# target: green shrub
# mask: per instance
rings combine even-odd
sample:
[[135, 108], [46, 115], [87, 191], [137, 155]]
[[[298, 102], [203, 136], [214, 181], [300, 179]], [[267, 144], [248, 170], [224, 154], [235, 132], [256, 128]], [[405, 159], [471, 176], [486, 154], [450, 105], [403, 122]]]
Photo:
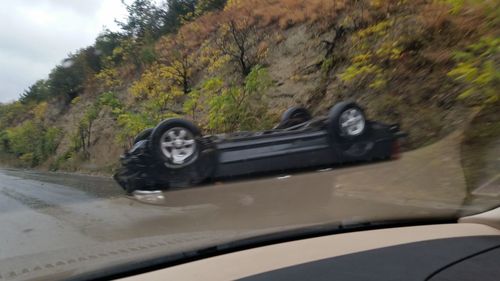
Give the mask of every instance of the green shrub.
[[261, 129], [270, 126], [271, 121], [268, 117], [268, 102], [266, 93], [273, 84], [269, 76], [267, 69], [257, 66], [252, 69], [242, 85], [234, 84], [226, 84], [220, 77], [214, 77], [205, 81], [199, 91], [195, 91], [184, 104], [184, 108], [191, 111], [202, 106], [208, 113], [208, 120], [206, 126], [210, 131], [225, 132], [240, 130], [248, 130]]
[[122, 144], [126, 146], [132, 144], [132, 141], [136, 135], [146, 128], [152, 127], [156, 125], [158, 121], [154, 120], [147, 114], [138, 113], [132, 112], [123, 112], [118, 116], [117, 121], [118, 125], [120, 126], [120, 130], [117, 136], [117, 141]]
[[455, 52], [454, 59], [458, 64], [447, 74], [452, 78], [464, 86], [464, 89], [458, 97], [460, 99], [465, 99], [477, 104], [490, 104], [500, 101], [500, 72], [499, 68], [500, 60], [500, 38], [488, 37], [483, 37], [477, 42], [466, 47], [464, 51]]
[[58, 145], [61, 137], [61, 133], [60, 129], [53, 127], [47, 127], [41, 124], [31, 121], [26, 121], [19, 126], [8, 129], [6, 136], [8, 143], [9, 152], [14, 154], [27, 165], [36, 166], [45, 160], [56, 151]]
[[99, 104], [103, 105], [104, 106], [109, 106], [112, 110], [121, 109], [123, 106], [121, 102], [118, 98], [114, 92], [103, 92], [99, 97]]

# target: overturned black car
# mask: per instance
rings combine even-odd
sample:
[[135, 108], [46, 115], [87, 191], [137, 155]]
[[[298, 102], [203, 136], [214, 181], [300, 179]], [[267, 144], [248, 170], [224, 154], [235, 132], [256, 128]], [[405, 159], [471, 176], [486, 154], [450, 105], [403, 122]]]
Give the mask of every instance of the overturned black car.
[[271, 130], [256, 132], [240, 132], [228, 134], [203, 136], [198, 128], [187, 120], [175, 118], [165, 120], [153, 128], [145, 130], [136, 137], [133, 147], [121, 157], [122, 166], [114, 176], [115, 180], [129, 193], [139, 190], [162, 190], [171, 187], [184, 187], [200, 183], [209, 179], [316, 166], [340, 163], [389, 159], [399, 153], [399, 140], [404, 134], [400, 130], [398, 125], [389, 125], [378, 122], [366, 120], [363, 110], [355, 102], [340, 102], [331, 108], [327, 116], [313, 118], [306, 109], [299, 107], [290, 108], [282, 116], [281, 122]]

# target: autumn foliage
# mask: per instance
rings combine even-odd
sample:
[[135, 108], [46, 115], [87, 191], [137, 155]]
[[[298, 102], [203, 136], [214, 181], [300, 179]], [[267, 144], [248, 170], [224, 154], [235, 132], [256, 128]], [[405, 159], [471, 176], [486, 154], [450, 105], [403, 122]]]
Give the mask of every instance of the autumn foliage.
[[[19, 102], [0, 106], [0, 132], [1, 150], [33, 166], [50, 160], [50, 153], [57, 153], [55, 168], [79, 158], [92, 162], [92, 147], [102, 145], [128, 147], [136, 134], [166, 118], [174, 116], [192, 119], [206, 132], [212, 133], [270, 128], [286, 104], [302, 102], [313, 111], [323, 112], [334, 102], [347, 98], [356, 100], [368, 108], [367, 113], [382, 120], [401, 123], [416, 132], [409, 137], [413, 146], [421, 145], [441, 129], [444, 116], [458, 104], [475, 105], [498, 103], [499, 29], [499, 1], [453, 0], [227, 0], [168, 0], [162, 1], [136, 0], [128, 6], [129, 16], [119, 32], [103, 31], [92, 46], [77, 51], [53, 69], [48, 79], [37, 81], [22, 94]], [[276, 106], [272, 101], [282, 84], [297, 88], [299, 94]], [[314, 53], [314, 61], [302, 61], [285, 54], [287, 48], [299, 48], [297, 54]], [[278, 74], [272, 63], [285, 61], [294, 68], [289, 76]], [[34, 144], [26, 141], [27, 132], [36, 128], [45, 141]], [[107, 122], [113, 137], [100, 140], [96, 127]], [[299, 44], [290, 39], [300, 31], [309, 41]], [[405, 118], [407, 111], [413, 111], [418, 118]], [[69, 120], [70, 125], [63, 124], [61, 119]], [[422, 142], [411, 138], [418, 135]]]

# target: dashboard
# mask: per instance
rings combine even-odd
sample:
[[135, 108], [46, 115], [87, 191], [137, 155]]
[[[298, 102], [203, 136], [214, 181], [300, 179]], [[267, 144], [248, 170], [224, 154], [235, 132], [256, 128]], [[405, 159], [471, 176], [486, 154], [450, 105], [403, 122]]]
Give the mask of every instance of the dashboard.
[[275, 280], [427, 280], [435, 281], [454, 280], [479, 280], [488, 281], [499, 280], [500, 272], [500, 228], [496, 228], [500, 219], [500, 208], [484, 214], [460, 219], [457, 223], [403, 227], [351, 232], [270, 245], [208, 258], [137, 275], [128, 277], [121, 280], [239, 280], [252, 281]]

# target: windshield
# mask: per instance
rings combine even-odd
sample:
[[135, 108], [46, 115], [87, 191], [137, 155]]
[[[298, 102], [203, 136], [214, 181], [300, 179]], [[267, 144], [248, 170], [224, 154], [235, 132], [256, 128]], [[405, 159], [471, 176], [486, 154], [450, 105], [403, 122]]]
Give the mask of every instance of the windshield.
[[263, 243], [303, 233], [438, 222], [456, 222], [459, 217], [480, 213], [500, 206], [500, 48], [498, 3], [494, 1], [460, 1], [206, 0], [146, 0], [65, 2], [25, 0], [3, 5], [0, 47], [1, 70], [0, 117], [0, 280], [92, 278], [96, 272], [119, 272], [125, 264], [131, 268], [187, 258], [244, 244]]

